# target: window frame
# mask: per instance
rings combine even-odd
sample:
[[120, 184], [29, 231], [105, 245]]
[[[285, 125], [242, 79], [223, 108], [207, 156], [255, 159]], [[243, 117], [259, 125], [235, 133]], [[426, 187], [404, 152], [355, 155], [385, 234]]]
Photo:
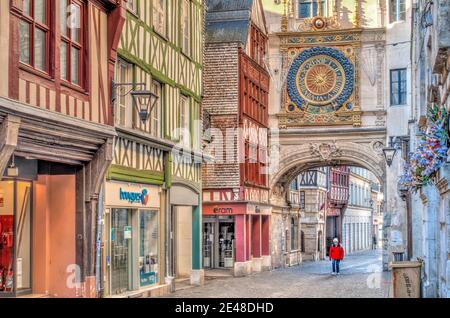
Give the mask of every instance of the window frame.
[[[60, 78], [62, 83], [79, 88], [86, 88], [86, 72], [85, 68], [86, 50], [86, 28], [84, 27], [86, 19], [86, 2], [79, 0], [67, 0], [67, 6], [74, 5], [72, 4], [79, 6], [80, 10], [80, 17], [79, 42], [75, 42], [73, 38], [72, 31], [68, 26], [67, 29], [67, 34], [63, 34], [61, 29], [60, 32], [60, 37], [58, 41], [60, 48], [64, 42], [67, 48], [66, 51], [67, 56], [66, 65], [66, 79], [61, 72], [62, 60], [61, 48], [59, 56], [60, 64]], [[74, 82], [72, 76], [73, 76], [72, 69], [72, 49], [76, 49], [79, 53], [78, 62], [78, 83]]]
[[[151, 84], [151, 90], [158, 98], [153, 108], [150, 112], [149, 123], [149, 129], [148, 131], [151, 136], [158, 138], [162, 138], [162, 119], [163, 121], [162, 114], [162, 100], [164, 93], [164, 84], [154, 79], [152, 79]], [[155, 119], [154, 115], [155, 111], [158, 115], [156, 119], [157, 119], [157, 130], [155, 135], [154, 133], [154, 127]], [[159, 91], [160, 92], [155, 92], [155, 87], [158, 87]]]
[[[127, 122], [128, 117], [127, 110], [131, 107], [133, 107], [133, 101], [130, 96], [131, 95], [126, 95], [127, 91], [129, 88], [125, 86], [118, 86], [117, 89], [119, 91], [117, 94], [117, 98], [115, 102], [115, 116], [114, 121], [116, 125], [127, 126], [128, 120]], [[117, 60], [116, 65], [115, 73], [116, 83], [129, 83], [133, 82], [133, 71], [134, 65], [119, 57]], [[122, 78], [121, 73], [121, 67], [129, 68], [126, 71], [126, 78]], [[124, 107], [124, 117], [122, 122], [120, 114], [120, 107]], [[120, 101], [121, 98], [125, 98], [125, 103], [123, 106]]]
[[[392, 23], [406, 21], [406, 0], [390, 0], [389, 5], [390, 6], [389, 11], [389, 22]], [[402, 5], [404, 9], [402, 12]], [[394, 10], [395, 7], [395, 12]]]
[[[189, 96], [182, 94], [180, 96], [180, 127], [179, 132], [182, 133], [178, 136], [184, 147], [189, 147], [189, 149], [192, 145], [191, 117], [191, 113], [190, 100]], [[184, 133], [186, 129], [189, 133], [189, 139], [185, 141], [185, 135]]]
[[[182, 4], [180, 8], [180, 46], [182, 53], [187, 56], [191, 56], [191, 50], [192, 46], [191, 41], [191, 35], [192, 31], [191, 22], [191, 0], [182, 0]], [[185, 4], [187, 7], [187, 15], [184, 9]], [[187, 25], [184, 24], [187, 22]], [[184, 46], [187, 45], [187, 47]], [[187, 31], [186, 29], [187, 26]]]
[[[167, 13], [166, 15], [167, 9], [167, 0], [158, 0], [156, 1], [151, 1], [151, 9], [152, 7], [151, 13], [152, 17], [151, 18], [152, 30], [164, 38], [168, 37], [167, 36]], [[159, 5], [158, 7], [158, 11], [159, 17], [162, 17], [163, 19], [162, 25], [164, 29], [160, 30], [158, 26], [156, 26], [155, 21], [155, 13], [156, 9], [155, 3], [159, 3], [157, 2], [162, 1], [163, 5], [163, 8], [159, 8]]]
[[[318, 14], [319, 12], [319, 8], [317, 5], [317, 0], [298, 0], [297, 3], [297, 18], [300, 19], [307, 19], [319, 16]], [[323, 6], [322, 15], [323, 16], [328, 16], [328, 1], [326, 0], [321, 0], [321, 5]], [[310, 7], [308, 16], [302, 16], [301, 13], [302, 12], [301, 7], [303, 5], [309, 5]], [[314, 8], [316, 5], [316, 12], [314, 12]]]
[[[403, 106], [407, 105], [408, 101], [408, 96], [407, 98], [408, 92], [408, 87], [407, 68], [399, 68], [395, 69], [391, 69], [390, 72], [390, 106]], [[394, 87], [396, 91], [396, 93], [398, 97], [398, 102], [394, 104]], [[404, 81], [405, 91], [402, 91], [402, 84]], [[394, 82], [394, 74], [398, 74], [396, 76], [396, 82]], [[404, 79], [403, 79], [401, 74], [404, 74]], [[394, 85], [394, 83], [398, 87], [395, 88]]]
[[[30, 6], [30, 15], [26, 15], [23, 10], [19, 22], [19, 52], [21, 49], [21, 40], [20, 25], [23, 21], [28, 24], [28, 32], [29, 36], [28, 43], [29, 63], [22, 61], [19, 53], [19, 59], [19, 63], [36, 71], [45, 74], [50, 75], [51, 53], [51, 45], [50, 41], [54, 26], [53, 17], [51, 7], [55, 4], [48, 0], [43, 0], [45, 4], [45, 11], [46, 24], [36, 21], [35, 12], [35, 0], [29, 0]], [[35, 59], [35, 37], [36, 29], [42, 30], [45, 34], [45, 51], [44, 62], [45, 64], [44, 69], [36, 68]], [[24, 3], [24, 0], [21, 2]]]

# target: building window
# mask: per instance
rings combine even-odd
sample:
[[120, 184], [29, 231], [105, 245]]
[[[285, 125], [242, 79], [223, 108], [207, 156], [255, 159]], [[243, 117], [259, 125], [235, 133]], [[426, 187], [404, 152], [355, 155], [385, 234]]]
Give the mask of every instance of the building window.
[[160, 138], [161, 138], [162, 126], [161, 127], [162, 105], [162, 100], [161, 102], [162, 96], [162, 84], [157, 81], [153, 80], [152, 83], [152, 91], [158, 98], [155, 104], [150, 113], [150, 134], [155, 137]]
[[[131, 102], [130, 96], [131, 95], [127, 94], [129, 87], [125, 86], [117, 86], [117, 93], [118, 97], [116, 101], [115, 116], [115, 123], [122, 126], [125, 126], [127, 122], [127, 109], [130, 109], [129, 106]], [[132, 83], [132, 65], [128, 63], [123, 60], [119, 59], [116, 66], [116, 83]]]
[[291, 251], [298, 250], [298, 227], [297, 223], [293, 217], [291, 220]]
[[137, 14], [138, 6], [137, 1], [139, 0], [128, 0], [127, 5], [127, 9], [132, 12], [132, 13]]
[[50, 2], [47, 0], [23, 0], [23, 14], [20, 21], [19, 28], [19, 44], [20, 54], [19, 58], [21, 62], [30, 66], [40, 71], [48, 72], [49, 68], [49, 59], [50, 19]]
[[153, 27], [155, 31], [164, 36], [166, 35], [166, 0], [155, 0], [151, 2], [153, 6]]
[[300, 209], [304, 210], [305, 208], [305, 191], [301, 191], [300, 194]]
[[182, 5], [182, 14], [181, 12], [182, 20], [181, 25], [182, 45], [181, 47], [184, 54], [190, 55], [190, 37], [191, 39], [190, 32], [190, 1], [188, 0], [183, 0]]
[[305, 251], [305, 235], [303, 231], [301, 231], [301, 243], [300, 241], [301, 248], [301, 252], [304, 253]]
[[321, 15], [321, 16], [325, 16], [326, 14], [326, 0], [320, 0], [320, 13], [318, 9], [319, 8], [317, 0], [299, 0], [298, 4], [298, 8], [299, 18], [301, 19], [305, 18], [309, 18]]
[[406, 69], [397, 69], [395, 70], [391, 70], [390, 75], [391, 98], [391, 106], [400, 105], [406, 105], [407, 101], [407, 77], [406, 79], [407, 74]]
[[190, 133], [191, 135], [190, 126], [190, 115], [189, 98], [186, 96], [181, 95], [180, 100], [180, 140], [181, 144], [185, 147], [190, 147]]
[[407, 20], [406, 19], [406, 1], [404, 0], [390, 0], [390, 23]]
[[84, 10], [84, 6], [82, 2], [74, 0], [60, 0], [60, 15], [61, 35], [60, 54], [61, 78], [66, 81], [76, 85], [81, 86], [83, 58], [83, 46], [84, 36], [83, 32]]

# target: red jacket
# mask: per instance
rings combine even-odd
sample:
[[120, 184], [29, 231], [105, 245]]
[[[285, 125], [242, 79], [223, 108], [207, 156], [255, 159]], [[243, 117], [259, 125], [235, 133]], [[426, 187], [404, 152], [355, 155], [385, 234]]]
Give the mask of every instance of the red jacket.
[[337, 246], [331, 245], [329, 255], [330, 258], [334, 260], [343, 260], [344, 258], [344, 250], [340, 244]]

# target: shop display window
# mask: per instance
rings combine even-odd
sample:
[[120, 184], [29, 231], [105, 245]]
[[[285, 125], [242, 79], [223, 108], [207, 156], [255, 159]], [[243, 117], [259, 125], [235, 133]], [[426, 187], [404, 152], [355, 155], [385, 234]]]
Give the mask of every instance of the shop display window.
[[0, 295], [5, 294], [25, 293], [31, 291], [31, 193], [32, 187], [30, 182], [22, 181], [7, 180], [0, 182]]
[[139, 266], [140, 287], [144, 287], [153, 285], [159, 283], [159, 228], [158, 211], [150, 211], [142, 210], [139, 217], [140, 229], [140, 243]]
[[110, 266], [108, 288], [110, 295], [117, 295], [158, 284], [160, 280], [159, 233], [159, 210], [148, 210], [117, 208], [113, 208], [107, 221], [109, 229], [109, 236], [108, 253], [106, 256], [107, 266]]

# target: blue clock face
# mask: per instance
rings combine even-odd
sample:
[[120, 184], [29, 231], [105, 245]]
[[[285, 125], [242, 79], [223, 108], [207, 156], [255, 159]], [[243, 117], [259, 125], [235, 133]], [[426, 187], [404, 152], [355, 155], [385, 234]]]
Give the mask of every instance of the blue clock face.
[[327, 111], [336, 111], [346, 103], [352, 95], [354, 87], [354, 67], [350, 60], [340, 51], [332, 48], [325, 48], [319, 47], [305, 50], [295, 58], [288, 73], [287, 82], [288, 93], [292, 103], [289, 107], [289, 111], [294, 111], [296, 106], [302, 110], [322, 108], [327, 109]]

